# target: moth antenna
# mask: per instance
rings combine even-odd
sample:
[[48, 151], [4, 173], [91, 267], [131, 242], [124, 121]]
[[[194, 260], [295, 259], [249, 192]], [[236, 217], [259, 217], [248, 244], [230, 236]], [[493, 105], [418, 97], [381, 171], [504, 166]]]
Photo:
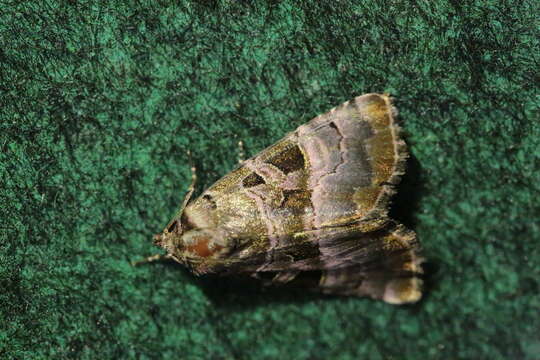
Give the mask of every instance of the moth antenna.
[[172, 255], [168, 254], [155, 254], [157, 255], [150, 256], [145, 259], [137, 261], [132, 261], [131, 264], [134, 267], [150, 263], [165, 261], [169, 261], [173, 259], [174, 259]]
[[238, 143], [238, 162], [239, 164], [243, 164], [245, 160], [245, 154], [243, 141], [240, 140]]
[[192, 158], [191, 153], [188, 149], [187, 154], [191, 169], [192, 180], [185, 197], [184, 198], [182, 205], [180, 209], [181, 214], [189, 202], [194, 192], [196, 184], [197, 178], [196, 172], [196, 168], [194, 164]]

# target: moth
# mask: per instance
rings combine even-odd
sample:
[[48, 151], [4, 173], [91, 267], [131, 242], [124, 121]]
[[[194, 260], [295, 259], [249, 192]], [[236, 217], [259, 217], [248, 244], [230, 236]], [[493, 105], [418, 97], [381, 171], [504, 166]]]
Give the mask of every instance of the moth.
[[195, 177], [178, 213], [161, 233], [154, 237], [154, 242], [165, 249], [168, 257], [186, 266], [193, 274], [248, 275], [272, 285], [297, 284], [325, 294], [366, 296], [393, 304], [413, 303], [419, 300], [422, 294], [422, 259], [415, 233], [388, 217], [389, 202], [404, 171], [408, 154], [396, 120], [396, 112], [388, 95], [372, 93], [357, 97], [315, 118], [288, 134], [282, 139], [241, 164], [207, 189], [196, 199], [192, 201]]

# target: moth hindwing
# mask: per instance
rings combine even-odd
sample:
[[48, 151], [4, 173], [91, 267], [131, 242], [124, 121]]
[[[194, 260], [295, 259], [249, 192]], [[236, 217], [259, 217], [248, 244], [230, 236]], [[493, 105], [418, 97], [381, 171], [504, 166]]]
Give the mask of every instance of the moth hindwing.
[[[389, 201], [404, 171], [407, 154], [406, 147], [395, 120], [396, 112], [387, 95], [367, 94], [347, 102], [313, 119], [250, 159], [215, 183], [194, 200], [186, 199], [181, 210], [162, 233], [155, 236], [155, 242], [167, 250], [170, 257], [187, 266], [195, 274], [244, 274], [267, 279], [273, 284], [297, 282], [326, 294], [368, 296], [394, 304], [416, 302], [421, 296], [421, 259], [415, 233], [387, 217]], [[317, 281], [305, 282], [299, 281], [308, 275]]]

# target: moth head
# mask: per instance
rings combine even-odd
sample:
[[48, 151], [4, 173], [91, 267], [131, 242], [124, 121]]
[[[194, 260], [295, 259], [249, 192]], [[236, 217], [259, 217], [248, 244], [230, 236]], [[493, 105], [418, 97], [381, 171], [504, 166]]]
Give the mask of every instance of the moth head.
[[200, 224], [195, 224], [190, 221], [184, 213], [171, 222], [162, 233], [154, 236], [154, 243], [163, 248], [177, 261], [189, 267], [193, 272], [198, 273], [214, 272], [211, 268], [213, 264], [217, 264], [226, 251], [226, 246], [225, 242], [227, 237], [215, 228], [206, 226], [204, 221]]

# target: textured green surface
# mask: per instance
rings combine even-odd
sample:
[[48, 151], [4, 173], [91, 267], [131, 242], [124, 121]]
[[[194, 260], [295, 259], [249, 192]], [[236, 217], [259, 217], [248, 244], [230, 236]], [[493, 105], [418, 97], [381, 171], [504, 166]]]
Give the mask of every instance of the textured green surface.
[[[258, 2], [256, 6], [235, 2], [114, 1], [107, 5], [84, 1], [0, 1], [0, 228], [0, 358], [35, 358], [330, 359], [540, 359], [540, 111], [539, 1], [327, 1]], [[164, 264], [133, 268], [129, 262], [157, 252], [150, 239], [173, 215], [190, 181], [186, 149], [191, 149], [201, 180], [199, 191], [233, 168], [237, 155], [236, 141], [242, 139], [250, 156], [314, 116], [354, 96], [371, 91], [390, 93], [395, 96], [414, 160], [397, 201], [398, 215], [417, 231], [430, 263], [429, 293], [419, 305], [400, 308], [364, 299], [332, 299], [274, 292], [250, 292], [228, 283], [204, 285], [177, 266]]]

